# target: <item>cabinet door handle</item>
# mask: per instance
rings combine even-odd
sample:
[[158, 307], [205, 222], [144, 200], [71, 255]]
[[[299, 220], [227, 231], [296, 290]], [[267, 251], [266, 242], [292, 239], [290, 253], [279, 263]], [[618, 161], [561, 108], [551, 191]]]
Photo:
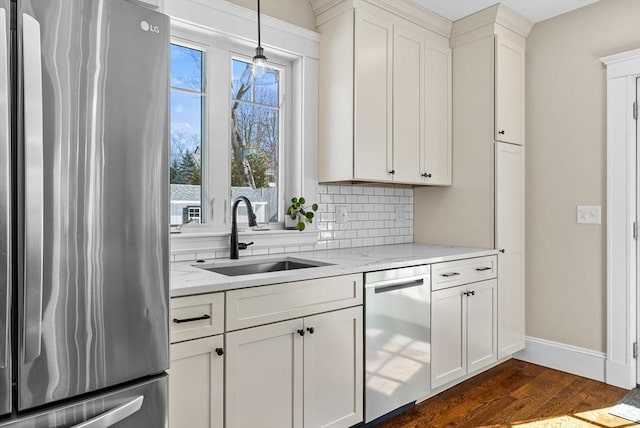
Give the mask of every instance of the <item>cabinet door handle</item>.
[[503, 254], [505, 254], [505, 249], [499, 249], [499, 252]]
[[475, 291], [471, 291], [470, 294], [470, 295], [475, 296], [476, 292], [475, 294]]
[[314, 327], [311, 327], [307, 328], [307, 330], [309, 333], [310, 334], [314, 334], [315, 330]]
[[429, 178], [433, 177], [432, 176], [432, 174], [430, 173], [424, 173], [423, 172], [422, 177]]
[[445, 273], [441, 274], [441, 276], [446, 277], [451, 277], [460, 275], [460, 273], [456, 272], [448, 272], [450, 273]]
[[480, 268], [476, 268], [475, 270], [479, 272], [490, 270], [493, 268], [489, 267], [482, 267]]
[[297, 332], [300, 336], [304, 336], [305, 333], [303, 329], [298, 329]]
[[505, 134], [505, 130], [500, 130], [498, 133], [498, 134], [503, 135]]
[[395, 169], [391, 170], [390, 169], [389, 174], [395, 175], [394, 174], [396, 173]]
[[188, 322], [190, 322], [202, 320], [206, 320], [211, 318], [210, 315], [209, 315], [206, 314], [199, 317], [188, 318], [184, 319], [173, 318], [173, 322], [178, 324]]
[[223, 348], [217, 348], [216, 347], [215, 352], [218, 356], [222, 356], [224, 353], [224, 352]]

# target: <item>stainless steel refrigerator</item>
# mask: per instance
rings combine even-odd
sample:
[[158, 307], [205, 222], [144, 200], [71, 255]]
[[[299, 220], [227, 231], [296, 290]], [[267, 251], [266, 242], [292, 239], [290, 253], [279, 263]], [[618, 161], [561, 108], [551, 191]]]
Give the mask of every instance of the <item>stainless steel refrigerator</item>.
[[129, 0], [0, 0], [0, 427], [165, 427], [167, 423], [168, 313], [168, 128], [167, 115], [169, 23], [167, 17]]

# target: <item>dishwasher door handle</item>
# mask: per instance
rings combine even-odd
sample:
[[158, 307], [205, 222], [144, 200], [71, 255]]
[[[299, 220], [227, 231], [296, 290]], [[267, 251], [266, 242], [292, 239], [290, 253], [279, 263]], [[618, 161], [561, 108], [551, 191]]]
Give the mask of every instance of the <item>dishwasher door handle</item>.
[[375, 295], [376, 294], [388, 292], [414, 287], [421, 286], [425, 283], [423, 278], [419, 278], [414, 280], [403, 282], [396, 283], [388, 285], [383, 285], [375, 287], [374, 288]]

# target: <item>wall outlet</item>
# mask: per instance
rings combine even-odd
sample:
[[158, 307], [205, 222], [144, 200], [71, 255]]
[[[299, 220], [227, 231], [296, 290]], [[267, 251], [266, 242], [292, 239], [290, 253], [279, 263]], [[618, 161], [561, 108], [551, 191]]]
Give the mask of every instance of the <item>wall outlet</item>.
[[601, 224], [601, 206], [577, 206], [577, 224]]
[[348, 222], [349, 220], [348, 215], [348, 211], [346, 206], [336, 206], [335, 216], [335, 220], [337, 224], [344, 224]]

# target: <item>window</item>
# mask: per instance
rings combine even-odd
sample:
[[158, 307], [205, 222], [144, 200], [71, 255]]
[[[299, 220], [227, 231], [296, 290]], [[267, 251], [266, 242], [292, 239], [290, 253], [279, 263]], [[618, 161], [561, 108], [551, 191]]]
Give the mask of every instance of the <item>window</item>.
[[[291, 64], [285, 59], [270, 58], [269, 67], [255, 71], [251, 59], [251, 48], [227, 42], [217, 44], [215, 39], [200, 36], [192, 38], [174, 38], [171, 45], [170, 124], [171, 165], [170, 170], [171, 196], [171, 224], [180, 224], [188, 221], [192, 224], [201, 224], [212, 232], [228, 230], [231, 206], [238, 196], [245, 196], [251, 201], [259, 224], [283, 222], [282, 207], [284, 203], [283, 152], [286, 117], [283, 102], [286, 89], [285, 78]], [[237, 216], [240, 223], [247, 223], [247, 217], [242, 204]]]
[[205, 219], [201, 216], [203, 171], [202, 165], [203, 151], [205, 146], [204, 135], [205, 96], [204, 77], [204, 53], [200, 50], [171, 43], [170, 50], [170, 172], [171, 196], [171, 224], [179, 224], [187, 222], [202, 223]]
[[231, 130], [231, 172], [231, 201], [241, 195], [247, 197], [254, 206], [258, 222], [279, 222], [278, 204], [279, 192], [280, 106], [280, 70], [268, 68], [256, 71], [250, 61], [232, 59]]

